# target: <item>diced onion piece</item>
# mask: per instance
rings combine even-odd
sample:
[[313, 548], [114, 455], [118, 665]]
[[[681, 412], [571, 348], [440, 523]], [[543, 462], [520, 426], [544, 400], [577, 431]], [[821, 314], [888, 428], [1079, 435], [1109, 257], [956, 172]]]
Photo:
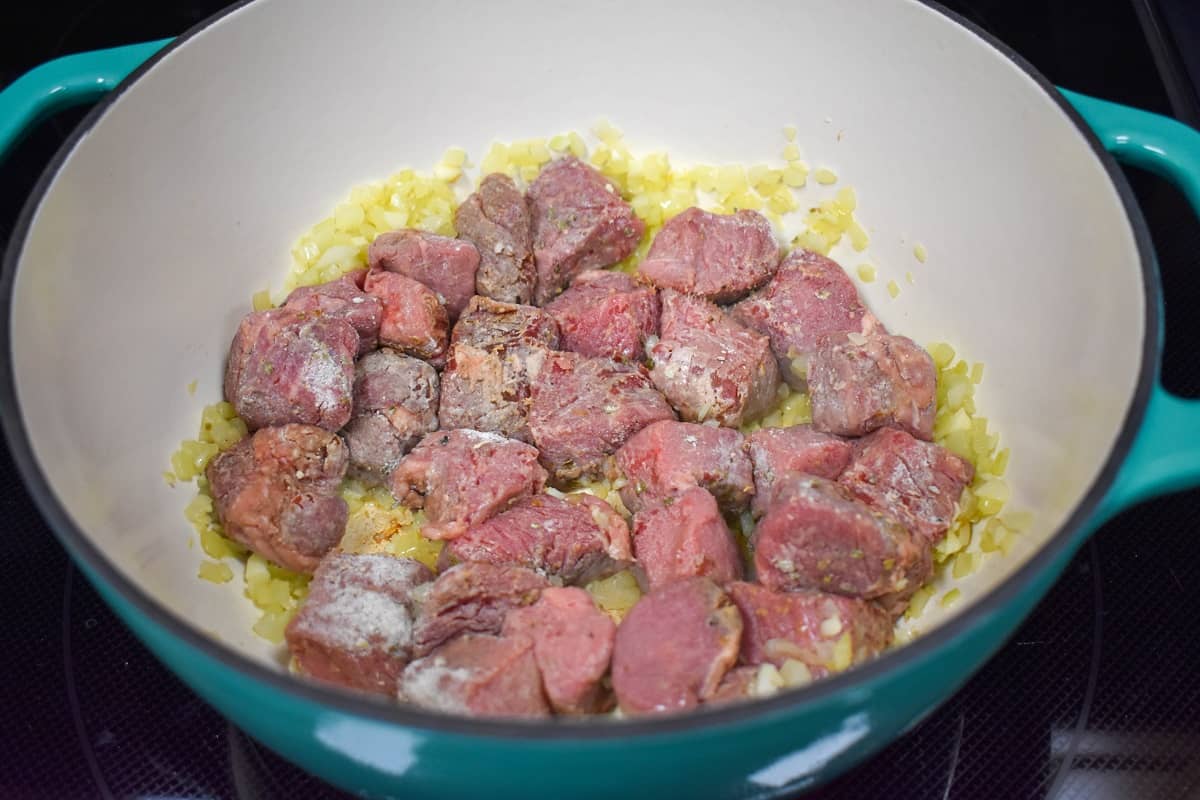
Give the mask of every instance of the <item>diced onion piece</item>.
[[952, 574], [955, 579], [961, 579], [967, 577], [975, 571], [978, 565], [978, 554], [973, 552], [966, 551], [960, 553], [955, 557], [952, 570]]
[[795, 659], [786, 659], [779, 669], [779, 673], [785, 686], [789, 688], [795, 688], [807, 685], [813, 681], [812, 672], [806, 664]]
[[980, 538], [980, 550], [985, 553], [996, 552], [999, 548], [999, 541], [1007, 531], [1004, 530], [1000, 520], [995, 518], [991, 518], [984, 524]]
[[1015, 511], [1006, 513], [1000, 518], [1000, 522], [1007, 528], [1012, 531], [1018, 533], [1028, 530], [1032, 524], [1033, 516], [1029, 511]]
[[198, 577], [209, 582], [220, 584], [225, 583], [231, 580], [233, 576], [233, 572], [228, 565], [217, 561], [202, 561], [199, 566], [198, 571]]
[[845, 670], [851, 665], [853, 657], [853, 645], [850, 633], [847, 630], [838, 640], [833, 649], [832, 659], [829, 666], [832, 672], [840, 672]]
[[255, 293], [252, 297], [252, 306], [254, 311], [260, 311], [267, 310], [273, 307], [269, 290], [264, 289]]
[[954, 361], [956, 354], [953, 347], [945, 343], [938, 342], [929, 345], [927, 349], [933, 359], [935, 364], [939, 369], [943, 369], [947, 367]]
[[784, 681], [777, 668], [772, 663], [763, 663], [759, 668], [751, 689], [752, 694], [757, 697], [765, 697], [774, 694], [784, 686]]
[[262, 638], [274, 644], [283, 642], [285, 629], [292, 615], [288, 612], [281, 611], [279, 612], [264, 612], [257, 622], [252, 626], [252, 630]]
[[240, 546], [223, 536], [211, 525], [199, 530], [202, 550], [209, 556], [215, 559], [242, 556], [246, 551]]
[[905, 613], [906, 618], [910, 619], [914, 619], [920, 616], [929, 600], [932, 596], [934, 592], [933, 586], [924, 586], [915, 592], [910, 600], [909, 605]]
[[782, 180], [785, 185], [792, 188], [801, 188], [807, 183], [808, 169], [802, 162], [791, 162], [783, 171]]
[[249, 556], [245, 564], [244, 579], [248, 587], [253, 587], [264, 586], [270, 579], [270, 573], [268, 569], [266, 560], [261, 556], [256, 553]]
[[623, 570], [610, 577], [590, 582], [585, 588], [591, 595], [597, 606], [610, 615], [618, 624], [641, 597], [641, 590], [633, 573], [628, 570]]

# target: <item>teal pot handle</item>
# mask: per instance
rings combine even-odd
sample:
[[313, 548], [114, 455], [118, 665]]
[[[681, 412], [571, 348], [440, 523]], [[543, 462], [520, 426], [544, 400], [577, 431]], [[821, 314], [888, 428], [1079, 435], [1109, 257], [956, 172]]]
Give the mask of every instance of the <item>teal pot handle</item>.
[[[1200, 485], [1200, 401], [1181, 398], [1163, 388], [1156, 369], [1155, 383], [1152, 387], [1143, 422], [1132, 447], [1100, 509], [1100, 522], [1151, 496]], [[1200, 132], [1167, 117], [1063, 90], [1063, 94], [1095, 132], [1103, 146], [1121, 162], [1150, 171], [1170, 181], [1180, 189], [1196, 212], [1200, 216]], [[1161, 353], [1162, 331], [1160, 327], [1157, 352]]]
[[93, 102], [115, 87], [129, 74], [171, 40], [164, 39], [156, 41], [64, 56], [41, 65], [24, 74], [0, 92], [0, 161], [4, 158], [14, 145], [39, 122], [51, 115], [69, 107]]
[[[167, 39], [65, 56], [46, 63], [21, 76], [0, 93], [0, 160], [21, 137], [47, 116], [71, 106], [95, 101], [168, 43]], [[1170, 394], [1156, 380], [1137, 439], [1101, 509], [1102, 520], [1150, 496], [1196, 485], [1200, 480], [1200, 401], [1188, 401]], [[1200, 215], [1200, 133], [1169, 118], [1063, 90], [1063, 95], [1076, 108], [1111, 153], [1122, 162], [1154, 172], [1177, 184]]]

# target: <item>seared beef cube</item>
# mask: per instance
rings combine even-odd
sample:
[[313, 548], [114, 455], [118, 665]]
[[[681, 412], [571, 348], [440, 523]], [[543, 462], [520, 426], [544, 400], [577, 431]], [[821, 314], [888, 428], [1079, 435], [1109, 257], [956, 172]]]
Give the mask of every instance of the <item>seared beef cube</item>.
[[720, 584], [743, 577], [739, 550], [713, 496], [702, 488], [694, 487], [677, 496], [665, 498], [663, 502], [640, 511], [634, 517], [633, 542], [634, 553], [646, 575], [651, 592], [683, 577], [706, 576]]
[[857, 441], [854, 446], [854, 456], [839, 481], [855, 496], [869, 505], [892, 516], [909, 528], [934, 544], [943, 537], [953, 522], [961, 492], [973, 479], [974, 469], [970, 463], [940, 446], [919, 440], [899, 429], [883, 428]]
[[639, 266], [640, 274], [657, 286], [703, 297], [718, 303], [726, 303], [738, 300], [767, 281], [779, 266], [780, 252], [769, 221], [757, 211], [742, 210], [730, 215], [718, 215], [692, 206], [667, 222], [656, 235], [646, 257]]
[[533, 641], [527, 636], [496, 637], [488, 635], [468, 634], [449, 642], [434, 652], [409, 664], [402, 673], [398, 694], [401, 699], [419, 706], [442, 712], [489, 717], [545, 717], [550, 713], [535, 658]]
[[694, 422], [713, 420], [724, 426], [735, 427], [764, 413], [776, 400], [779, 381], [777, 363], [770, 350], [767, 338], [740, 325], [710, 302], [669, 290], [662, 291], [661, 339], [649, 351], [653, 364], [651, 375], [654, 383], [667, 397], [683, 419]]
[[475, 292], [476, 272], [480, 262], [480, 254], [471, 243], [422, 231], [406, 229], [381, 233], [371, 244], [368, 251], [368, 263], [373, 270], [384, 270], [406, 276], [423, 284], [442, 298], [451, 322], [460, 315]]
[[311, 574], [323, 556], [340, 541], [348, 516], [347, 503], [336, 493], [348, 467], [347, 449], [338, 436], [315, 426], [291, 424], [261, 429], [211, 460], [206, 471], [216, 513], [226, 535], [272, 562], [294, 571]]
[[756, 516], [760, 516], [767, 511], [775, 482], [790, 473], [802, 473], [833, 480], [839, 476], [849, 462], [852, 450], [850, 442], [836, 436], [815, 430], [808, 423], [781, 428], [763, 428], [747, 436], [747, 449], [753, 465], [755, 491], [753, 509]]
[[537, 284], [534, 298], [537, 305], [544, 305], [556, 296], [580, 271], [614, 265], [635, 251], [645, 230], [644, 224], [621, 197], [618, 189], [596, 170], [571, 155], [545, 165], [528, 192], [532, 222], [534, 256], [537, 274]]
[[355, 477], [374, 482], [384, 481], [406, 453], [426, 434], [438, 429], [438, 374], [428, 363], [385, 348], [363, 356], [356, 365], [353, 398], [353, 417], [343, 432], [349, 449], [351, 474]]
[[284, 307], [344, 319], [354, 327], [359, 336], [358, 354], [362, 355], [376, 348], [382, 316], [382, 302], [377, 298], [361, 290], [366, 276], [366, 270], [356, 270], [332, 281], [314, 286], [300, 287], [292, 291], [283, 303]]
[[476, 296], [453, 330], [450, 358], [442, 376], [440, 418], [445, 428], [469, 428], [496, 433], [525, 442], [533, 441], [528, 425], [531, 382], [540, 370], [548, 352], [559, 345], [558, 328], [553, 319], [541, 309], [497, 302]]
[[344, 319], [284, 308], [249, 313], [241, 322], [231, 345], [224, 381], [224, 395], [251, 430], [291, 423], [311, 424], [333, 431], [340, 429], [349, 420], [355, 355], [359, 346], [359, 336], [352, 325]]
[[522, 348], [520, 353], [498, 353], [463, 344], [453, 344], [442, 378], [439, 416], [445, 428], [467, 428], [494, 433], [523, 442], [530, 442], [532, 437], [528, 425], [530, 378], [539, 368], [546, 352], [538, 348]]
[[886, 425], [897, 426], [924, 440], [931, 439], [936, 407], [936, 371], [931, 356], [907, 337], [888, 335], [831, 334], [821, 338], [809, 366], [808, 378], [814, 429], [845, 436], [861, 436]]
[[541, 673], [544, 689], [551, 706], [559, 713], [578, 714], [602, 711], [610, 700], [600, 683], [609, 668], [617, 627], [610, 617], [596, 606], [587, 591], [573, 587], [544, 589], [537, 603], [514, 610], [508, 614], [503, 629], [504, 636], [526, 635], [533, 641], [535, 659]]
[[636, 512], [644, 506], [678, 494], [699, 485], [713, 494], [721, 505], [732, 512], [739, 512], [748, 506], [755, 487], [750, 460], [744, 451], [744, 437], [735, 429], [665, 420], [650, 424], [630, 438], [616, 454], [616, 464], [626, 483], [621, 489], [622, 500], [627, 509]]
[[769, 336], [772, 349], [779, 361], [781, 375], [793, 388], [804, 390], [808, 363], [817, 346], [818, 340], [824, 334], [844, 332], [867, 333], [883, 330], [882, 326], [861, 301], [856, 286], [837, 263], [826, 257], [806, 250], [794, 250], [785, 258], [776, 274], [763, 289], [734, 306], [731, 313], [741, 324]]
[[398, 273], [372, 269], [365, 278], [365, 290], [383, 301], [383, 313], [379, 337], [379, 343], [438, 365], [447, 348], [449, 321], [446, 307], [434, 291], [421, 283]]
[[540, 368], [548, 349], [558, 346], [558, 329], [553, 319], [539, 308], [497, 302], [476, 295], [454, 328], [450, 358], [442, 375], [440, 416], [443, 427], [461, 427], [496, 433], [526, 442], [531, 441], [528, 422], [530, 382]]
[[564, 500], [545, 493], [520, 500], [507, 510], [472, 528], [448, 544], [447, 552], [460, 561], [481, 561], [496, 564], [515, 564], [557, 577], [567, 584], [583, 584], [595, 579], [607, 577], [627, 567], [632, 557], [628, 526], [622, 517], [606, 502], [588, 494], [569, 495]]
[[645, 596], [633, 607], [617, 630], [612, 662], [612, 683], [620, 708], [630, 714], [673, 712], [692, 708], [715, 692], [726, 672], [736, 662], [743, 625], [741, 616], [726, 594], [710, 578], [698, 577], [674, 582]]
[[891, 518], [855, 500], [844, 488], [830, 481], [810, 476], [791, 475], [777, 483], [768, 511], [755, 530], [755, 563], [758, 581], [768, 588], [780, 591], [814, 589], [867, 599], [896, 598], [895, 608], [918, 589], [931, 574], [931, 547], [924, 538], [915, 535]]
[[500, 634], [507, 613], [514, 609], [533, 604], [548, 584], [545, 578], [530, 570], [521, 567], [483, 563], [464, 563], [446, 570], [419, 595], [419, 610], [413, 632], [413, 652], [417, 655], [424, 655], [462, 633]]
[[563, 348], [586, 356], [605, 357], [624, 362], [640, 362], [645, 356], [645, 341], [658, 333], [659, 304], [656, 290], [638, 285], [625, 273], [601, 270], [590, 270], [579, 274], [568, 289], [545, 307], [555, 319], [561, 332]]
[[619, 364], [609, 359], [588, 358], [572, 353], [563, 352], [550, 354], [532, 386], [529, 426], [543, 464], [558, 481], [565, 481], [581, 477], [598, 478], [604, 474], [607, 459], [635, 433], [654, 421], [674, 418], [674, 414], [664, 397], [654, 388], [649, 379], [639, 368]]
[[523, 346], [539, 346], [548, 349], [558, 349], [560, 345], [560, 336], [557, 322], [545, 311], [533, 306], [498, 302], [479, 295], [471, 299], [466, 311], [455, 325], [451, 341], [456, 344], [467, 344], [484, 350], [507, 352]]
[[540, 492], [544, 487], [547, 474], [537, 463], [538, 451], [529, 445], [494, 434], [465, 429], [430, 432], [401, 462], [392, 473], [392, 493], [402, 503], [413, 508], [424, 508], [426, 521], [421, 534], [430, 539], [451, 539], [461, 535], [471, 526], [482, 522], [522, 498]]
[[526, 304], [532, 302], [536, 280], [532, 248], [532, 224], [526, 199], [510, 178], [502, 173], [492, 173], [483, 178], [477, 190], [460, 205], [455, 214], [455, 226], [459, 237], [474, 244], [480, 255], [479, 267], [475, 277], [475, 292], [498, 301]]
[[790, 658], [804, 664], [815, 679], [875, 657], [891, 643], [893, 626], [890, 616], [874, 602], [818, 591], [777, 592], [754, 583], [737, 582], [726, 586], [726, 590], [741, 612], [744, 623], [741, 652], [741, 662], [753, 665], [769, 662], [778, 667]]
[[335, 552], [328, 553], [316, 569], [303, 604], [286, 628], [287, 645], [301, 672], [320, 680], [377, 693], [394, 695], [399, 675], [411, 656], [414, 611], [411, 593], [417, 586], [433, 579], [433, 573], [421, 563], [413, 560], [378, 554], [363, 555]]

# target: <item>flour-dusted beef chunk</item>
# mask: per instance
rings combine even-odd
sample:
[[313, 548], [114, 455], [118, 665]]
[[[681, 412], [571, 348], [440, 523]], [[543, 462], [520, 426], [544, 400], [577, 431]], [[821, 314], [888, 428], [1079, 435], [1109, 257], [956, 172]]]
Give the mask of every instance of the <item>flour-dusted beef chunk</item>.
[[545, 717], [550, 713], [536, 661], [533, 640], [523, 635], [501, 637], [468, 633], [449, 642], [427, 656], [414, 661], [405, 668], [400, 679], [398, 695], [402, 700], [437, 711], [466, 715], [496, 717]]
[[530, 187], [528, 194], [532, 219], [534, 257], [537, 274], [535, 302], [542, 306], [552, 299], [580, 272], [587, 269], [607, 267], [620, 261], [635, 250], [645, 230], [644, 224], [621, 197], [618, 189], [595, 169], [572, 156], [566, 156], [545, 166]]
[[740, 325], [713, 303], [670, 290], [662, 291], [661, 339], [650, 349], [649, 356], [653, 360], [652, 379], [685, 420], [696, 422], [712, 420], [729, 427], [735, 427], [764, 413], [776, 399], [780, 379], [777, 364], [766, 337]]
[[438, 428], [438, 374], [427, 362], [384, 348], [363, 356], [356, 365], [353, 398], [353, 416], [343, 432], [349, 449], [351, 474], [374, 483], [384, 481], [406, 453], [428, 433]]
[[231, 345], [224, 381], [224, 395], [251, 430], [294, 423], [313, 425], [333, 431], [340, 429], [350, 418], [355, 355], [359, 346], [359, 335], [346, 319], [285, 308], [249, 313], [241, 322]]
[[623, 362], [640, 362], [644, 357], [646, 340], [658, 334], [659, 304], [657, 294], [653, 288], [639, 285], [625, 273], [603, 270], [590, 270], [579, 274], [568, 289], [545, 307], [555, 319], [561, 332], [563, 348], [587, 356], [604, 357]]
[[924, 441], [931, 439], [936, 407], [936, 370], [931, 357], [925, 350], [906, 337], [883, 334], [830, 334], [821, 338], [809, 364], [808, 378], [814, 429], [845, 436], [861, 436], [886, 425], [898, 426]]
[[802, 473], [833, 480], [839, 476], [849, 462], [852, 450], [851, 443], [842, 438], [815, 430], [808, 423], [780, 428], [763, 428], [747, 436], [747, 449], [753, 465], [755, 490], [753, 508], [756, 515], [761, 517], [769, 505], [774, 485], [778, 479], [792, 473]]
[[551, 705], [558, 713], [579, 714], [601, 711], [611, 702], [601, 683], [609, 667], [617, 627], [608, 615], [597, 607], [587, 591], [572, 587], [544, 589], [537, 603], [511, 611], [506, 618], [503, 629], [504, 636], [525, 635], [533, 641], [535, 659], [540, 670], [545, 691]]
[[461, 561], [482, 561], [497, 564], [515, 564], [557, 577], [567, 584], [582, 584], [611, 575], [627, 567], [632, 557], [629, 530], [624, 518], [603, 500], [587, 494], [573, 494], [561, 499], [548, 494], [539, 494], [521, 500], [505, 511], [472, 528], [448, 544], [445, 552]]
[[551, 350], [560, 348], [560, 334], [556, 321], [545, 310], [532, 306], [495, 301], [486, 297], [476, 296], [470, 302], [466, 311], [455, 324], [451, 341], [457, 344], [466, 344], [485, 350], [507, 352], [525, 346], [540, 346]]
[[311, 573], [324, 555], [338, 543], [345, 529], [348, 513], [346, 502], [336, 493], [349, 465], [346, 447], [338, 436], [315, 426], [293, 424], [262, 429], [212, 459], [205, 470], [218, 520], [222, 523], [225, 535], [275, 563], [297, 572]]
[[629, 714], [660, 713], [687, 710], [712, 695], [737, 658], [743, 626], [740, 614], [725, 593], [710, 578], [698, 577], [674, 582], [643, 597], [630, 611], [618, 628], [613, 652], [612, 681], [620, 709]]
[[679, 494], [694, 486], [700, 486], [712, 493], [723, 507], [737, 513], [747, 507], [756, 488], [750, 461], [744, 450], [744, 437], [735, 429], [665, 420], [649, 425], [630, 438], [616, 454], [616, 464], [626, 482], [620, 491], [625, 508], [636, 512], [645, 505]]
[[379, 336], [381, 344], [439, 365], [447, 348], [449, 321], [447, 309], [437, 293], [420, 282], [401, 274], [382, 270], [370, 270], [365, 278], [364, 287], [367, 292], [379, 298], [384, 306]]
[[549, 351], [559, 345], [558, 328], [552, 317], [536, 307], [502, 303], [476, 296], [454, 328], [450, 356], [442, 376], [440, 415], [442, 426], [448, 428], [469, 428], [496, 433], [526, 442], [533, 441], [528, 425], [531, 382], [538, 373]]
[[793, 388], [804, 389], [808, 362], [817, 347], [818, 340], [823, 334], [851, 332], [866, 334], [884, 329], [862, 302], [855, 285], [838, 264], [829, 258], [807, 250], [794, 250], [785, 258], [776, 274], [763, 289], [734, 306], [731, 313], [742, 324], [769, 336], [772, 349], [779, 361], [781, 375]]
[[798, 661], [806, 666], [815, 679], [875, 657], [891, 643], [894, 625], [889, 615], [874, 602], [820, 591], [802, 590], [791, 592], [777, 592], [754, 583], [735, 582], [724, 587], [740, 611], [744, 624], [741, 652], [742, 663], [757, 665], [767, 661], [780, 667], [789, 659]]
[[374, 350], [378, 343], [378, 337], [382, 316], [382, 303], [378, 298], [364, 292], [362, 288], [366, 274], [366, 270], [355, 270], [335, 280], [314, 286], [300, 287], [292, 291], [285, 300], [284, 307], [343, 319], [351, 324], [359, 335], [358, 355]]
[[371, 244], [368, 251], [368, 263], [373, 270], [384, 270], [404, 275], [425, 285], [442, 298], [451, 321], [458, 318], [475, 292], [476, 272], [480, 262], [480, 255], [474, 245], [469, 242], [411, 229], [383, 232]]
[[943, 537], [953, 522], [961, 492], [973, 479], [974, 469], [970, 463], [938, 445], [920, 440], [899, 429], [883, 428], [855, 442], [853, 459], [838, 481], [858, 498], [873, 507], [890, 515], [934, 544]]
[[542, 464], [560, 481], [583, 477], [599, 477], [604, 474], [607, 459], [635, 433], [654, 421], [675, 418], [671, 407], [639, 367], [619, 364], [609, 359], [588, 358], [567, 351], [549, 355], [532, 386], [529, 424], [534, 441], [540, 451]]
[[460, 205], [455, 214], [455, 226], [459, 236], [475, 245], [480, 255], [479, 267], [475, 277], [475, 292], [498, 301], [526, 304], [532, 302], [536, 281], [532, 244], [532, 225], [526, 199], [510, 177], [502, 173], [492, 173], [483, 178], [477, 190]]
[[893, 519], [855, 500], [841, 485], [813, 476], [791, 475], [776, 484], [769, 509], [756, 528], [754, 545], [757, 579], [766, 587], [781, 591], [814, 589], [868, 599], [884, 599], [894, 608], [918, 589], [931, 574], [931, 547], [927, 541], [909, 531]]
[[433, 579], [432, 571], [417, 561], [380, 554], [355, 554], [331, 552], [321, 562], [315, 572], [303, 605], [285, 628], [287, 645], [301, 672], [320, 680], [393, 696], [400, 673], [411, 657], [414, 611], [411, 593], [417, 586]]
[[517, 566], [480, 563], [462, 563], [443, 572], [416, 597], [419, 607], [413, 634], [413, 652], [418, 655], [425, 655], [449, 640], [464, 633], [500, 634], [507, 613], [514, 609], [530, 605], [538, 599], [542, 590], [549, 585], [545, 578], [530, 570]]
[[439, 414], [443, 426], [447, 428], [467, 428], [494, 433], [523, 442], [530, 442], [532, 438], [528, 424], [529, 398], [531, 373], [536, 374], [547, 352], [535, 347], [520, 354], [489, 351], [464, 344], [453, 344], [442, 376]]
[[633, 541], [634, 554], [646, 575], [651, 591], [683, 578], [706, 576], [720, 584], [742, 578], [742, 564], [738, 547], [712, 495], [702, 488], [694, 487], [676, 496], [667, 497], [659, 504], [645, 508], [634, 516]]
[[399, 501], [413, 508], [424, 508], [427, 521], [422, 530], [422, 535], [432, 539], [452, 539], [524, 497], [539, 493], [544, 487], [547, 474], [537, 463], [538, 451], [529, 445], [494, 434], [465, 429], [431, 432], [404, 458], [392, 473], [392, 492]]
[[656, 235], [646, 257], [639, 266], [640, 274], [658, 286], [724, 303], [739, 299], [768, 280], [779, 265], [780, 251], [769, 221], [757, 211], [742, 210], [730, 215], [715, 214], [693, 207], [684, 211], [666, 223]]

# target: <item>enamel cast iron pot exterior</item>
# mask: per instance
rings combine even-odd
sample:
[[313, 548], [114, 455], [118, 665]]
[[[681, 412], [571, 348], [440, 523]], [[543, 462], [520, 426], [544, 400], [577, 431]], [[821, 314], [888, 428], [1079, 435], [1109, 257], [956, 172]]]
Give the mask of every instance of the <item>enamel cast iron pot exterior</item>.
[[[1162, 301], [1145, 225], [1109, 152], [1174, 179], [1200, 209], [1200, 135], [1167, 119], [1056, 90], [1012, 53], [935, 7], [908, 0], [783, 0], [735, 10], [719, 2], [544, 4], [531, 2], [259, 0], [226, 13], [177, 40], [59, 59], [0, 92], [0, 151], [39, 115], [116, 87], [63, 148], [30, 199], [4, 260], [1, 401], [9, 445], [41, 509], [90, 580], [139, 637], [198, 693], [261, 742], [336, 785], [381, 796], [603, 797], [772, 795], [821, 782], [878, 749], [951, 695], [1012, 633], [1092, 530], [1114, 512], [1152, 494], [1195, 484], [1200, 477], [1200, 407], [1166, 394], [1157, 383]], [[859, 215], [872, 234], [871, 260], [919, 276], [894, 303], [872, 285], [866, 297], [888, 326], [921, 341], [947, 340], [989, 369], [977, 401], [1012, 451], [1014, 506], [1033, 511], [1037, 522], [1015, 551], [962, 582], [963, 601], [921, 620], [926, 635], [862, 668], [762, 702], [676, 717], [612, 724], [566, 720], [532, 724], [439, 717], [296, 680], [280, 667], [278, 654], [248, 632], [252, 618], [238, 586], [200, 583], [181, 510], [190, 495], [160, 479], [168, 453], [192, 431], [200, 407], [218, 397], [224, 350], [252, 291], [281, 282], [291, 241], [355, 185], [406, 165], [429, 165], [452, 143], [479, 155], [487, 143], [585, 128], [602, 115], [624, 128], [634, 148], [668, 147], [674, 159], [749, 162], [775, 157], [782, 124], [795, 123], [809, 162], [832, 165], [859, 193]], [[911, 262], [914, 239], [929, 244], [929, 263]]]

